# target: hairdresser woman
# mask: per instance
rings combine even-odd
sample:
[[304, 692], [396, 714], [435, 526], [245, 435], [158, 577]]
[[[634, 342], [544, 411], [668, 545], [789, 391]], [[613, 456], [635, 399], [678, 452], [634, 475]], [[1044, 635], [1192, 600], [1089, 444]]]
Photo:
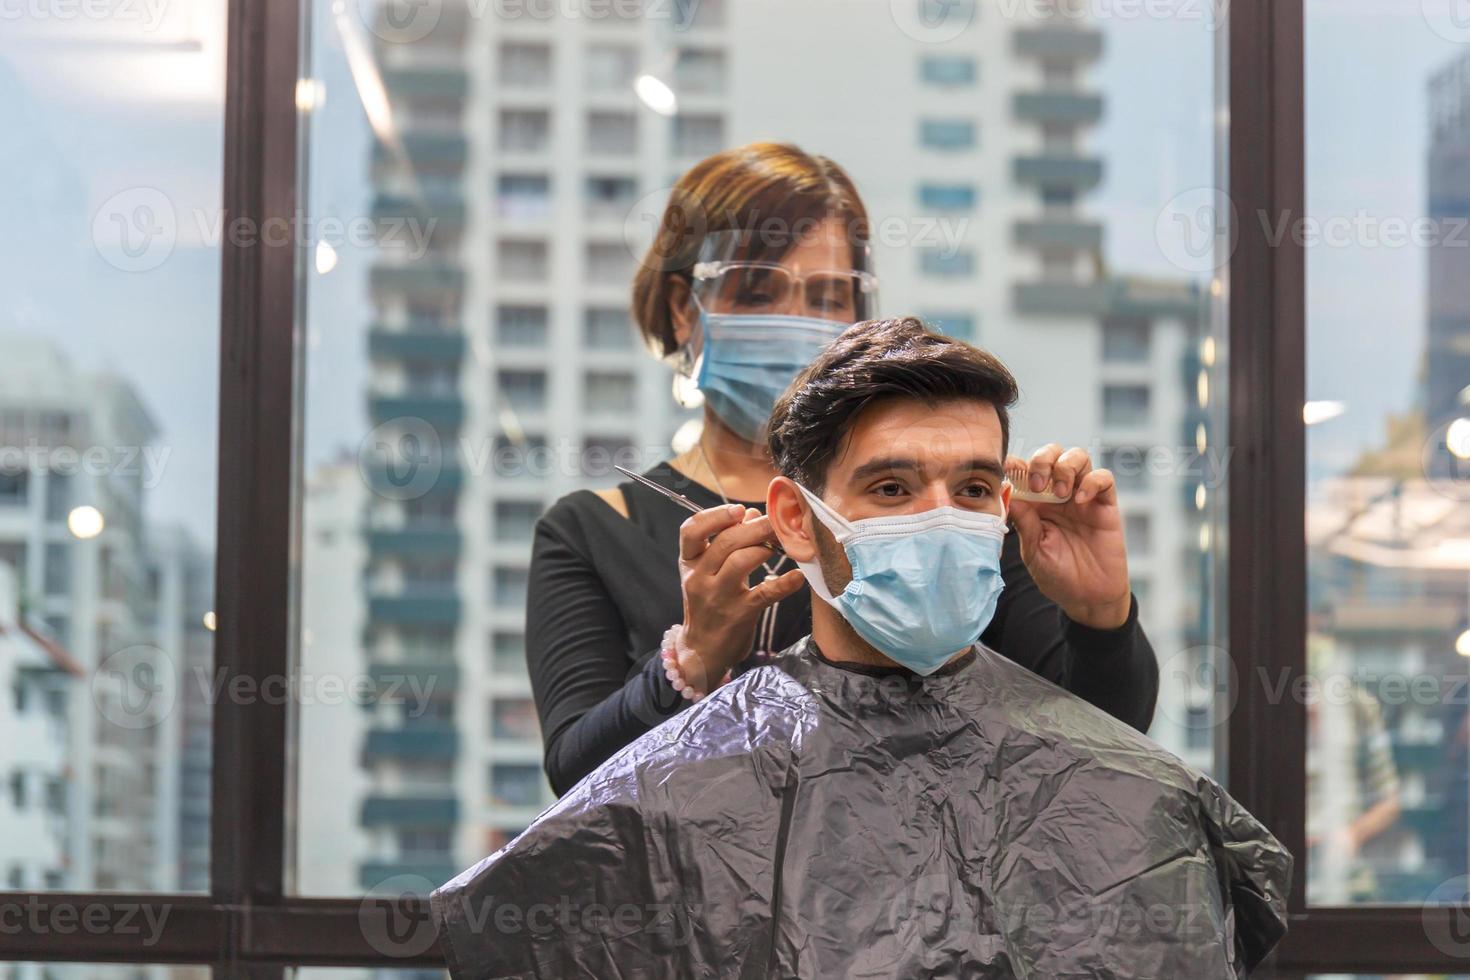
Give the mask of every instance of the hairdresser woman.
[[[767, 485], [775, 473], [766, 455], [761, 428], [777, 396], [822, 347], [850, 323], [872, 316], [876, 282], [867, 263], [865, 208], [848, 176], [834, 163], [787, 145], [760, 143], [721, 152], [692, 167], [679, 181], [633, 287], [633, 310], [642, 336], [704, 394], [704, 430], [696, 446], [647, 470], [645, 476], [709, 508], [697, 516], [631, 480], [609, 490], [572, 492], [550, 508], [536, 527], [526, 618], [527, 660], [545, 742], [545, 766], [552, 787], [561, 795], [615, 752], [690, 703], [670, 686], [659, 652], [666, 630], [677, 623], [700, 666], [684, 672], [715, 678], [740, 672], [810, 632], [810, 592], [789, 560], [763, 546], [774, 538], [762, 512]], [[1158, 685], [1157, 666], [1131, 595], [1116, 512], [1101, 525], [1057, 504], [1046, 521], [1028, 520], [1030, 534], [1007, 536], [1003, 557], [1004, 591], [983, 643], [1141, 730], [1150, 724]], [[1080, 450], [1050, 446], [1029, 460], [1032, 485], [1085, 501], [1111, 480]]]

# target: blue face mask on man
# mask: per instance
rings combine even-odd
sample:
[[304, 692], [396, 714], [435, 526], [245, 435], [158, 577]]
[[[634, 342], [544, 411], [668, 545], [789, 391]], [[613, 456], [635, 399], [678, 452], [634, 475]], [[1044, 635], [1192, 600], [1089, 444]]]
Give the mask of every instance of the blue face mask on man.
[[846, 520], [812, 492], [798, 485], [816, 517], [843, 547], [852, 570], [852, 579], [836, 597], [827, 586], [819, 561], [797, 562], [813, 593], [837, 610], [863, 639], [896, 662], [922, 675], [932, 674], [956, 653], [974, 643], [991, 621], [1004, 585], [1001, 569], [1001, 551], [1007, 528], [1004, 516], [946, 506], [918, 513]]
[[695, 382], [714, 414], [741, 438], [754, 443], [763, 438], [765, 426], [777, 399], [805, 367], [850, 324], [813, 317], [792, 315], [713, 313], [701, 310], [699, 329], [703, 332], [702, 351]]

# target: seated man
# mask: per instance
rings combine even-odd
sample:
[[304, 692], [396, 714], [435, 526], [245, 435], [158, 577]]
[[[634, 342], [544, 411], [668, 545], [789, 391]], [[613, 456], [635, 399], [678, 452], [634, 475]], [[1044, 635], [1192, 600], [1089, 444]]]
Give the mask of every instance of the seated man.
[[[770, 448], [780, 474], [768, 490], [768, 513], [782, 546], [804, 571], [816, 595], [811, 636], [762, 667], [744, 673], [619, 752], [502, 849], [434, 893], [431, 903], [454, 977], [839, 978], [1019, 977], [1212, 978], [1246, 976], [1283, 935], [1291, 858], [1272, 836], [1220, 789], [1131, 728], [975, 642], [995, 609], [1011, 491], [1002, 474], [1015, 381], [994, 357], [901, 318], [852, 326], [792, 385], [772, 416]], [[1047, 547], [1047, 521], [1079, 519], [1122, 542], [1111, 475], [1101, 469], [1084, 476], [1067, 504], [1017, 504], [1013, 515], [1028, 547]], [[703, 689], [698, 657], [673, 630], [665, 659], [691, 690]]]

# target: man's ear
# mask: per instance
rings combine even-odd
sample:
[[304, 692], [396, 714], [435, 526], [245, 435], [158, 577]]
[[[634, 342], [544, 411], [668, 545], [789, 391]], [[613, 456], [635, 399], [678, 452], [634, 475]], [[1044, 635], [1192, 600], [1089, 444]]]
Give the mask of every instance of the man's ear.
[[688, 279], [676, 274], [670, 274], [667, 279], [668, 291], [668, 310], [676, 341], [676, 346], [681, 347], [688, 343], [698, 316], [698, 310], [694, 303]]
[[808, 506], [797, 484], [785, 476], [777, 476], [768, 485], [766, 511], [777, 539], [789, 557], [795, 561], [804, 562], [816, 560], [817, 552], [813, 523]]

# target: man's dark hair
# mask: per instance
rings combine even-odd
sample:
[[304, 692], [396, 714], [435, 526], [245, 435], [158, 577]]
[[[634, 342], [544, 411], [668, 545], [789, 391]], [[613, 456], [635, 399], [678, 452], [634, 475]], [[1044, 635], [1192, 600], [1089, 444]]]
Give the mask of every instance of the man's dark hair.
[[776, 403], [768, 427], [768, 447], [776, 470], [817, 493], [823, 492], [828, 468], [855, 418], [868, 406], [880, 400], [896, 397], [916, 398], [932, 404], [951, 399], [971, 399], [992, 404], [1000, 420], [1003, 456], [1009, 447], [1009, 408], [1018, 399], [1018, 386], [1008, 369], [994, 355], [962, 342], [930, 331], [917, 317], [907, 316], [859, 322], [846, 330], [801, 373]]

